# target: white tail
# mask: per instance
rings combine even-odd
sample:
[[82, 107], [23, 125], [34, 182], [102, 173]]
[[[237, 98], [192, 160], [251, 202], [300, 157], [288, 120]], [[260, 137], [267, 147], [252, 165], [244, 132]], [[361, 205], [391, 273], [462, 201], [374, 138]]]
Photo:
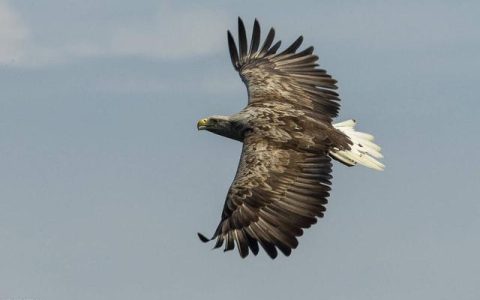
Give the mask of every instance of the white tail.
[[348, 120], [334, 125], [334, 127], [349, 137], [353, 143], [350, 150], [346, 151], [335, 149], [330, 150], [330, 155], [344, 163], [352, 166], [358, 163], [365, 166], [379, 171], [383, 170], [385, 166], [374, 158], [381, 158], [384, 156], [380, 153], [381, 147], [373, 143], [374, 137], [370, 134], [359, 132], [354, 129], [356, 124], [356, 120]]

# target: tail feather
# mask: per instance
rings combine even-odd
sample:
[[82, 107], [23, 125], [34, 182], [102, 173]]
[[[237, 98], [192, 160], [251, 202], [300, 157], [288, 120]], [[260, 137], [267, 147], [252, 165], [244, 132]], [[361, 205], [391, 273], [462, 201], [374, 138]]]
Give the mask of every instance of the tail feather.
[[332, 125], [338, 130], [349, 137], [353, 144], [350, 150], [341, 150], [334, 148], [330, 151], [330, 155], [334, 158], [347, 165], [352, 166], [357, 164], [357, 163], [373, 169], [381, 171], [386, 167], [376, 159], [383, 158], [381, 151], [381, 147], [374, 143], [374, 139], [373, 135], [366, 133], [355, 131], [356, 120], [348, 120], [343, 122]]

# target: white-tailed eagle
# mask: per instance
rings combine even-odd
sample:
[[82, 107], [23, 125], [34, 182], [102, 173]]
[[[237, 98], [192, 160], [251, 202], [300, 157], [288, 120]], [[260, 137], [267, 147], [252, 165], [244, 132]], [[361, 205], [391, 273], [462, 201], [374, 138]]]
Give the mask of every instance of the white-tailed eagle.
[[331, 158], [349, 166], [360, 164], [381, 171], [385, 166], [375, 159], [381, 158], [380, 147], [373, 143], [373, 135], [354, 131], [355, 120], [333, 124], [332, 119], [337, 116], [340, 107], [336, 81], [323, 69], [318, 68], [318, 57], [313, 54], [313, 46], [297, 52], [303, 40], [302, 35], [288, 47], [279, 53], [280, 41], [274, 43], [275, 29], [270, 29], [262, 45], [259, 22], [255, 19], [250, 46], [248, 46], [245, 26], [239, 17], [238, 22], [238, 49], [230, 31], [228, 31], [228, 44], [233, 67], [238, 71], [248, 90], [248, 105], [238, 113], [230, 116], [214, 116], [202, 119], [197, 124], [198, 130], [205, 130], [243, 142], [243, 148], [237, 172], [227, 195], [219, 224], [211, 240], [199, 233], [200, 239], [204, 242], [216, 240], [215, 249], [224, 245], [224, 251], [235, 249], [235, 244], [242, 258], [251, 252], [256, 255], [260, 246], [274, 259], [279, 250], [287, 256], [298, 246], [297, 238], [303, 234], [303, 229], [308, 228], [324, 215], [331, 184]]

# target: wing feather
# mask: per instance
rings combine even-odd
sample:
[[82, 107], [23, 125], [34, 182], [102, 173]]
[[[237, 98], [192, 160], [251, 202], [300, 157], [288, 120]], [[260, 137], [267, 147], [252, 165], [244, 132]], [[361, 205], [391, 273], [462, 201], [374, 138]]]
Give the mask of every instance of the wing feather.
[[257, 19], [255, 19], [254, 24], [252, 35], [251, 43], [250, 48], [249, 55], [251, 56], [256, 53], [258, 49], [260, 44], [261, 32], [259, 23]]
[[232, 63], [247, 86], [249, 93], [249, 103], [272, 101], [279, 101], [292, 104], [305, 110], [308, 115], [314, 115], [322, 121], [331, 123], [332, 118], [336, 117], [340, 108], [338, 94], [332, 92], [337, 88], [335, 80], [323, 69], [318, 69], [318, 56], [313, 54], [314, 48], [310, 47], [297, 52], [303, 41], [303, 36], [298, 37], [292, 44], [283, 51], [276, 54], [281, 45], [280, 41], [274, 43], [275, 35], [274, 27], [270, 29], [260, 50], [258, 50], [260, 43], [260, 24], [255, 20], [252, 33], [252, 38], [249, 51], [247, 46], [246, 33], [243, 21], [239, 18], [238, 27], [239, 46], [238, 53], [230, 32], [228, 38], [230, 52]]
[[280, 52], [280, 56], [290, 54], [295, 53], [295, 52], [301, 45], [303, 41], [303, 36], [300, 36], [286, 49], [281, 53]]
[[239, 71], [240, 65], [239, 58], [236, 45], [233, 37], [230, 31], [227, 31], [228, 42], [230, 55], [232, 63], [237, 71], [238, 69]]
[[279, 41], [273, 45], [267, 52], [265, 55], [267, 56], [275, 54], [280, 47], [281, 45], [281, 41]]
[[263, 57], [266, 52], [267, 54], [267, 52], [272, 44], [272, 43], [274, 40], [275, 36], [275, 32], [274, 28], [271, 28], [268, 33], [263, 45], [260, 51], [259, 52], [259, 56]]
[[239, 47], [240, 59], [240, 63], [246, 63], [248, 47], [247, 43], [247, 39], [245, 27], [243, 22], [241, 18], [238, 18], [238, 29]]
[[[288, 257], [298, 244], [297, 238], [303, 234], [303, 229], [309, 227], [316, 222], [318, 217], [322, 217], [330, 190], [329, 181], [325, 178], [330, 178], [331, 168], [330, 158], [325, 154], [319, 154], [300, 151], [296, 149], [279, 149], [277, 145], [268, 142], [265, 149], [257, 146], [261, 143], [265, 148], [265, 139], [252, 132], [245, 140], [237, 174], [229, 190], [220, 222], [212, 239], [216, 239], [216, 248], [224, 245], [224, 251], [232, 250], [236, 245], [241, 257], [246, 257], [250, 252], [256, 255], [259, 244], [272, 259], [278, 255], [278, 250]], [[204, 237], [202, 241], [208, 240]]]

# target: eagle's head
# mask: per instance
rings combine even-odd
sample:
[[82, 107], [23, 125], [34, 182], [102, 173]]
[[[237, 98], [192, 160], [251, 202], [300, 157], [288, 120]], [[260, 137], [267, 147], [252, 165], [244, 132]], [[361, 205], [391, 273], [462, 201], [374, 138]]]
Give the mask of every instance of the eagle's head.
[[236, 140], [243, 141], [245, 130], [244, 122], [234, 119], [228, 116], [213, 116], [201, 119], [197, 123], [197, 130], [206, 130], [216, 134]]

